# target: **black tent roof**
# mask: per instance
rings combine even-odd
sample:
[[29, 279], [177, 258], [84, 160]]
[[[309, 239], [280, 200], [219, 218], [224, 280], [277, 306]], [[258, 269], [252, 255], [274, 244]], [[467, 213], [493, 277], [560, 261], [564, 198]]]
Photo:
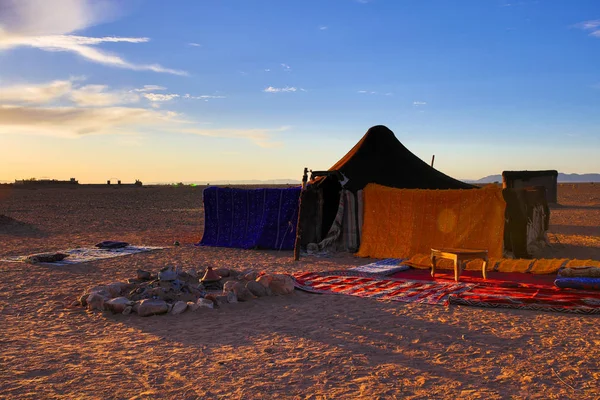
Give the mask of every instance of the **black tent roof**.
[[[375, 183], [390, 187], [413, 189], [471, 189], [475, 186], [457, 180], [438, 171], [420, 159], [405, 147], [386, 126], [378, 125], [370, 128], [359, 142], [341, 159], [333, 166], [328, 171], [340, 171], [348, 180], [344, 187], [349, 190], [354, 191], [362, 189], [369, 183]], [[324, 178], [325, 181], [332, 178]]]

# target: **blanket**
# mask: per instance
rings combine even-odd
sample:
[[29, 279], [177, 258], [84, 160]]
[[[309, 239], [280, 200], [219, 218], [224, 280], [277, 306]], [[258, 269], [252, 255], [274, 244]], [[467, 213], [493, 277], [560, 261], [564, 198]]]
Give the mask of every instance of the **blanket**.
[[385, 300], [412, 303], [443, 305], [448, 304], [449, 295], [461, 293], [474, 287], [476, 285], [459, 282], [450, 282], [446, 283], [414, 281], [372, 276], [360, 276], [361, 272], [347, 271], [331, 271], [327, 272], [315, 272], [297, 273], [293, 275], [295, 282], [295, 287], [301, 290], [313, 293], [328, 294], [341, 294]]
[[387, 276], [410, 269], [410, 267], [406, 265], [401, 264], [404, 259], [391, 258], [385, 259], [361, 266], [350, 268], [350, 270], [354, 271], [363, 272], [369, 274], [374, 274], [383, 276]]
[[562, 289], [568, 289], [591, 290], [600, 290], [600, 278], [580, 277], [559, 277], [555, 280], [554, 284], [558, 287]]
[[[50, 263], [47, 265], [62, 266], [66, 266], [103, 259], [133, 254], [155, 250], [162, 249], [165, 247], [141, 246], [128, 246], [123, 248], [111, 249], [87, 248], [78, 248], [60, 251], [60, 253], [66, 254], [69, 256], [62, 260]], [[4, 262], [26, 262], [29, 256], [14, 256], [10, 257], [6, 257], [0, 260]]]

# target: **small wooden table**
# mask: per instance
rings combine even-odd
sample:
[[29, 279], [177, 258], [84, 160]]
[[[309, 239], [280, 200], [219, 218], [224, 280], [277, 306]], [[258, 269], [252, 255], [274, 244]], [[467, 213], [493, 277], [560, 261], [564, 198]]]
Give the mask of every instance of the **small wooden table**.
[[482, 274], [484, 279], [487, 279], [486, 273], [486, 269], [488, 261], [488, 254], [487, 250], [465, 249], [448, 248], [446, 249], [435, 249], [431, 248], [431, 276], [434, 277], [435, 273], [436, 261], [438, 258], [443, 259], [451, 259], [454, 263], [455, 281], [459, 282], [459, 277], [466, 266], [466, 261], [477, 259], [483, 259]]

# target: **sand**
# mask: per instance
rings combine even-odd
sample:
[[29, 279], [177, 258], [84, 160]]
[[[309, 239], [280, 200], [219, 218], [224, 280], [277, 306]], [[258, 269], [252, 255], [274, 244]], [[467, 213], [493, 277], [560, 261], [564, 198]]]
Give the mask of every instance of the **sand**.
[[[87, 286], [132, 278], [137, 268], [156, 270], [166, 265], [181, 265], [184, 269], [222, 266], [272, 271], [328, 270], [366, 264], [372, 260], [351, 257], [291, 259], [291, 252], [198, 248], [191, 245], [200, 239], [203, 223], [200, 188], [149, 188], [0, 190], [0, 212], [19, 222], [0, 226], [0, 256], [87, 246], [108, 238], [138, 244], [170, 247], [164, 250], [64, 267], [0, 263], [0, 398], [36, 399], [45, 398], [108, 399], [112, 398], [257, 399], [435, 398], [496, 399], [513, 398], [570, 399], [600, 398], [600, 317], [513, 310], [494, 310], [455, 306], [445, 307], [386, 302], [352, 297], [316, 295], [301, 292], [182, 314], [150, 317], [110, 315], [67, 307]], [[546, 251], [555, 257], [600, 258], [600, 185], [580, 184], [559, 186], [559, 206], [552, 208], [551, 239], [553, 246]], [[181, 247], [171, 247], [174, 240], [181, 241]]]

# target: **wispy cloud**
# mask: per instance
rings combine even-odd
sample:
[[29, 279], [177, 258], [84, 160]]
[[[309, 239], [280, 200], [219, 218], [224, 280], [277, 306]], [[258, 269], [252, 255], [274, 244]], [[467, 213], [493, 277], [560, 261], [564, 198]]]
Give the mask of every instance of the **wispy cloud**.
[[188, 75], [185, 71], [167, 68], [157, 64], [138, 64], [130, 62], [117, 55], [109, 53], [95, 47], [104, 43], [145, 43], [150, 40], [145, 37], [90, 37], [71, 35], [73, 31], [79, 31], [96, 24], [101, 23], [108, 13], [107, 2], [96, 2], [89, 0], [24, 0], [14, 1], [2, 0], [0, 16], [0, 51], [21, 47], [32, 47], [40, 50], [54, 52], [68, 52], [76, 54], [89, 61], [109, 66], [134, 70], [143, 70], [180, 75]]
[[166, 90], [166, 88], [162, 86], [154, 85], [144, 85], [143, 88], [139, 88], [132, 90], [135, 92], [146, 92], [159, 91]]
[[188, 43], [188, 46], [197, 47], [201, 47], [202, 45], [198, 43], [192, 42]]
[[393, 93], [391, 92], [381, 92], [364, 90], [361, 90], [357, 91], [357, 93], [362, 94], [374, 95], [393, 96]]
[[413, 106], [422, 106], [427, 105], [427, 102], [421, 101], [413, 101]]
[[589, 34], [590, 36], [599, 37], [600, 39], [600, 19], [596, 19], [598, 20], [590, 20], [579, 23], [574, 25], [575, 29], [576, 28], [591, 32]]
[[288, 72], [291, 71], [291, 67], [288, 65], [284, 63], [282, 63], [280, 64], [283, 69], [283, 70]]
[[288, 87], [278, 88], [271, 86], [269, 86], [263, 90], [263, 92], [270, 93], [290, 92], [295, 92], [299, 90], [301, 91], [305, 91], [305, 90], [301, 88], [299, 89], [295, 87]]
[[328, 26], [320, 25], [318, 29], [321, 30], [327, 30], [328, 28]]
[[[181, 133], [189, 133], [206, 136], [247, 140], [261, 147], [279, 147], [281, 143], [272, 139], [274, 135], [290, 128], [284, 127], [265, 129], [218, 129], [210, 130], [199, 127], [203, 124], [189, 120], [183, 115], [172, 111], [159, 110], [159, 104], [166, 103], [176, 98], [204, 100], [226, 98], [221, 95], [202, 95], [198, 96], [154, 93], [146, 90], [165, 88], [154, 85], [148, 85], [137, 90], [112, 89], [106, 85], [90, 84], [83, 85], [80, 78], [35, 84], [24, 84], [0, 87], [0, 134], [37, 135], [44, 135], [67, 138], [75, 138], [87, 135], [111, 134], [140, 136], [143, 132], [153, 129], [174, 134]], [[140, 102], [141, 99], [149, 99], [149, 103]]]
[[288, 126], [282, 126], [282, 127], [270, 129], [192, 129], [184, 129], [183, 132], [198, 135], [212, 137], [235, 138], [246, 139], [261, 147], [268, 148], [281, 147], [283, 143], [272, 140], [272, 135], [278, 133], [286, 131], [291, 128]]

